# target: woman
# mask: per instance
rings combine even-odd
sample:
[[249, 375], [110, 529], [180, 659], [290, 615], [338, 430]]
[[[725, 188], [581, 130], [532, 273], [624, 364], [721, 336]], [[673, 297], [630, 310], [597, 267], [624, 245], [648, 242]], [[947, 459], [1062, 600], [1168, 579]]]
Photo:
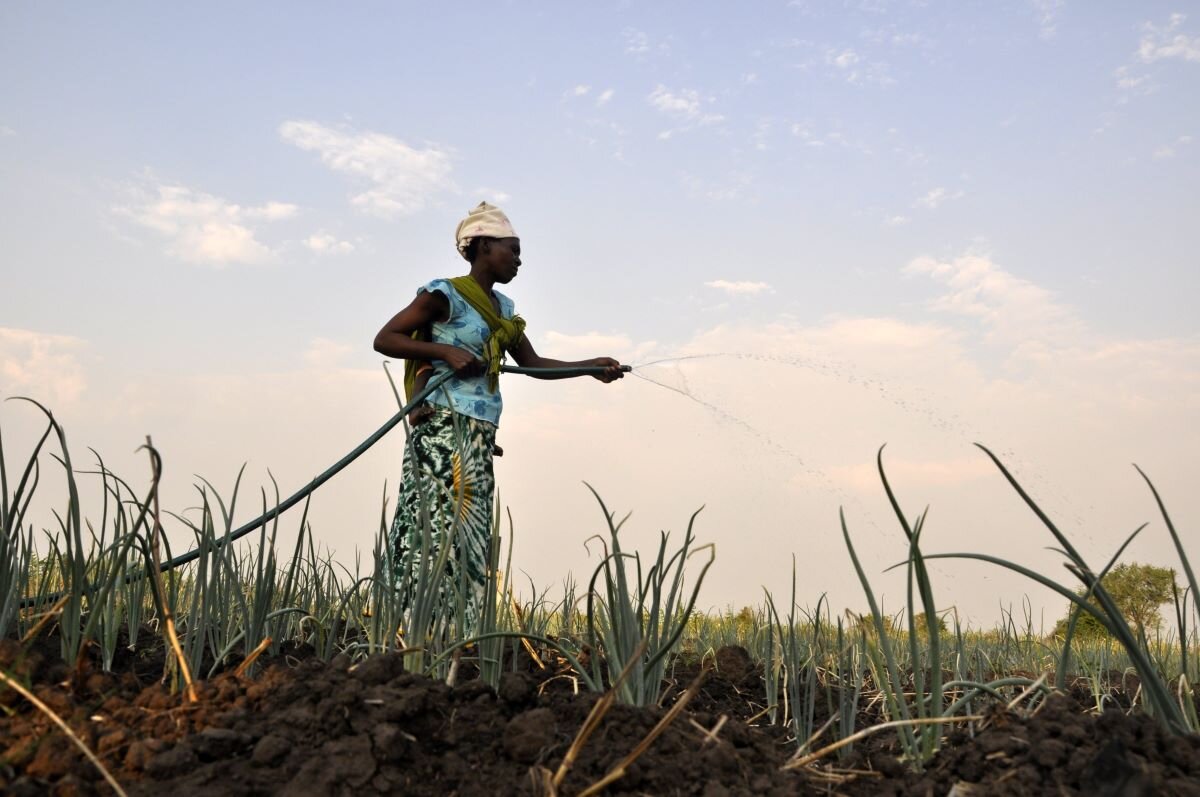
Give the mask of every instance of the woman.
[[492, 458], [502, 402], [498, 384], [499, 365], [507, 351], [520, 366], [536, 368], [596, 366], [606, 369], [594, 378], [607, 383], [624, 376], [619, 362], [607, 356], [570, 363], [539, 356], [524, 333], [524, 320], [515, 314], [512, 301], [493, 287], [513, 281], [521, 265], [520, 242], [507, 216], [499, 209], [483, 201], [460, 222], [455, 235], [458, 251], [470, 264], [470, 274], [453, 280], [435, 279], [420, 288], [414, 300], [390, 320], [375, 337], [374, 349], [387, 356], [407, 359], [406, 386], [411, 394], [429, 379], [451, 371], [453, 375], [426, 399], [426, 405], [411, 417], [415, 424], [407, 443], [399, 498], [389, 540], [402, 580], [414, 578], [420, 563], [422, 501], [432, 521], [433, 558], [439, 554], [442, 536], [450, 529], [455, 510], [459, 506], [459, 524], [441, 587], [443, 597], [449, 600], [460, 583], [466, 583], [466, 633], [474, 630], [486, 577], [492, 524], [494, 481]]

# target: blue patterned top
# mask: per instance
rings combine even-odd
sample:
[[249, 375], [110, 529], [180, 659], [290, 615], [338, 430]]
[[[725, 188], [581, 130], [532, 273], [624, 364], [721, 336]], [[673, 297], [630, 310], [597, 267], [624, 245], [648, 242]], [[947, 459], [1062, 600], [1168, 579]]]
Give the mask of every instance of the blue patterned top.
[[[483, 318], [454, 288], [447, 279], [435, 279], [418, 289], [418, 294], [422, 292], [438, 292], [446, 297], [450, 306], [449, 319], [444, 322], [436, 322], [431, 325], [431, 342], [450, 345], [469, 351], [482, 359], [484, 343], [490, 335], [490, 329]], [[426, 399], [428, 403], [453, 409], [461, 414], [498, 425], [503, 404], [500, 392], [489, 393], [485, 376], [466, 378], [452, 376]], [[498, 291], [493, 291], [499, 302], [502, 318], [510, 319], [515, 313], [513, 301]], [[435, 359], [432, 363], [434, 370], [431, 379], [449, 370], [445, 362]]]

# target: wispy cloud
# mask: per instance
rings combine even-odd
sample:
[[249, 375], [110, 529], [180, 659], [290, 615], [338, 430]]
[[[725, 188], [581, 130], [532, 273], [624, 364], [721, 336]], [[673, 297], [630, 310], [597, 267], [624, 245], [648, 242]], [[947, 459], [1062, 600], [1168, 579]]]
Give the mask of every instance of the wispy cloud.
[[342, 255], [354, 252], [356, 247], [349, 241], [340, 240], [331, 234], [323, 232], [318, 232], [311, 235], [302, 242], [305, 247], [319, 255]]
[[1039, 36], [1044, 39], [1052, 39], [1056, 36], [1059, 13], [1066, 4], [1064, 0], [1029, 0], [1034, 12], [1034, 16], [1039, 28]]
[[732, 281], [721, 279], [704, 282], [705, 286], [733, 295], [755, 295], [774, 292], [772, 287], [768, 283], [759, 281]]
[[451, 155], [447, 148], [431, 143], [422, 148], [413, 147], [394, 137], [374, 131], [360, 132], [329, 127], [313, 121], [296, 120], [283, 123], [278, 130], [283, 139], [304, 150], [318, 153], [323, 163], [333, 170], [350, 176], [369, 185], [366, 190], [354, 196], [351, 201], [354, 206], [374, 215], [390, 217], [412, 214], [422, 210], [436, 195], [456, 189], [451, 177], [452, 168]]
[[903, 269], [904, 273], [927, 275], [945, 284], [949, 290], [931, 302], [933, 310], [976, 318], [980, 321], [989, 340], [1019, 343], [1026, 340], [1055, 341], [1057, 345], [1067, 346], [1078, 337], [1084, 326], [1072, 308], [1058, 301], [1050, 291], [1003, 269], [986, 256], [968, 254], [948, 261], [927, 257], [916, 258]]
[[961, 190], [951, 191], [945, 187], [939, 186], [932, 189], [916, 200], [916, 204], [931, 209], [935, 209], [947, 201], [952, 201], [961, 198], [966, 194]]
[[22, 329], [0, 327], [0, 398], [24, 395], [46, 403], [56, 410], [77, 401], [86, 388], [87, 380], [78, 356], [87, 348], [87, 342], [72, 336], [48, 334]]
[[591, 90], [591, 85], [579, 84], [573, 87], [566, 92], [565, 91], [565, 96], [575, 98], [586, 96]]
[[751, 137], [751, 141], [756, 150], [765, 151], [768, 149], [768, 143], [773, 125], [771, 119], [763, 119], [756, 123], [755, 130]]
[[1200, 35], [1192, 35], [1181, 30], [1187, 15], [1180, 13], [1172, 13], [1165, 25], [1156, 25], [1151, 22], [1144, 23], [1142, 36], [1137, 51], [1138, 57], [1144, 64], [1166, 59], [1180, 59], [1192, 62], [1200, 62]]
[[629, 335], [622, 333], [607, 333], [591, 332], [579, 334], [571, 334], [548, 330], [543, 335], [546, 342], [545, 350], [550, 356], [574, 358], [580, 358], [600, 356], [612, 356], [624, 361], [637, 361], [657, 345], [654, 341], [636, 342]]
[[1174, 142], [1161, 146], [1154, 151], [1153, 158], [1157, 160], [1169, 159], [1174, 157], [1180, 148], [1190, 145], [1193, 140], [1191, 136], [1187, 135], [1183, 135], [1178, 137]]
[[297, 207], [293, 204], [273, 201], [260, 206], [242, 206], [219, 197], [179, 185], [158, 184], [149, 186], [142, 184], [129, 188], [130, 201], [113, 209], [115, 213], [159, 234], [167, 240], [167, 252], [187, 262], [218, 266], [236, 263], [253, 264], [265, 262], [273, 258], [274, 254], [270, 248], [257, 239], [253, 223], [257, 221], [276, 221], [296, 215]]
[[866, 29], [860, 34], [863, 39], [874, 44], [886, 44], [896, 48], [905, 47], [917, 47], [927, 49], [932, 48], [934, 43], [929, 37], [924, 34], [913, 31], [900, 31], [893, 25], [878, 28]]
[[625, 44], [625, 52], [630, 54], [641, 55], [649, 52], [651, 47], [648, 35], [643, 31], [633, 28], [627, 28], [621, 33]]
[[713, 102], [711, 97], [702, 97], [695, 89], [684, 89], [677, 91], [668, 90], [664, 85], [660, 84], [647, 96], [647, 101], [662, 114], [684, 123], [682, 127], [662, 131], [658, 135], [659, 140], [669, 140], [675, 133], [689, 131], [694, 125], [705, 126], [721, 123], [725, 118], [722, 114], [709, 112], [705, 107]]
[[625, 53], [636, 57], [640, 60], [652, 54], [663, 56], [670, 54], [672, 37], [668, 35], [664, 38], [656, 38], [637, 28], [627, 27], [622, 31], [621, 36]]
[[716, 201], [731, 201], [745, 198], [747, 190], [753, 185], [754, 180], [751, 174], [743, 171], [734, 170], [730, 172], [722, 179], [715, 179], [705, 178], [689, 173], [681, 174], [682, 183], [690, 196]]
[[903, 226], [909, 222], [909, 217], [902, 215], [892, 215], [884, 219], [884, 223], [886, 226], [893, 227]]
[[660, 83], [647, 98], [651, 105], [661, 112], [691, 120], [699, 116], [701, 104], [698, 92], [691, 89], [684, 89], [674, 94]]
[[490, 187], [480, 187], [475, 189], [471, 193], [483, 201], [487, 201], [493, 203], [499, 203], [506, 202], [511, 199], [511, 195], [507, 192], [502, 190]]
[[822, 134], [816, 132], [812, 123], [806, 121], [792, 124], [790, 130], [792, 135], [800, 141], [804, 146], [817, 149], [834, 148], [854, 150], [866, 155], [872, 154], [872, 148], [863, 141], [849, 138], [843, 133], [835, 130], [826, 132]]
[[595, 103], [596, 107], [602, 107], [611, 101], [615, 93], [613, 89], [609, 88], [600, 93], [597, 98]]
[[1148, 74], [1135, 72], [1131, 66], [1125, 65], [1114, 70], [1113, 75], [1118, 90], [1124, 93], [1133, 94], [1144, 94], [1151, 93], [1155, 88]]
[[861, 59], [853, 50], [848, 48], [838, 52], [830, 52], [827, 56], [827, 62], [841, 69], [848, 69], [858, 64]]
[[850, 84], [859, 86], [872, 85], [884, 87], [894, 84], [895, 80], [890, 75], [887, 63], [868, 59], [853, 49], [848, 48], [827, 48], [825, 54], [825, 63], [831, 67]]

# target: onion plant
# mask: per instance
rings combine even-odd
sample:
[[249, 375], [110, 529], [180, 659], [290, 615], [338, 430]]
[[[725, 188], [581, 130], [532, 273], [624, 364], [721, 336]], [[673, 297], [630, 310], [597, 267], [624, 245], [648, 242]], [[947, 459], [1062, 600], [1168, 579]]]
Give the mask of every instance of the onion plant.
[[[604, 554], [589, 583], [587, 597], [587, 618], [588, 638], [593, 650], [592, 663], [594, 682], [602, 682], [605, 666], [621, 702], [632, 705], [650, 705], [659, 702], [667, 659], [675, 651], [686, 628], [705, 575], [715, 559], [715, 547], [711, 544], [694, 548], [694, 523], [701, 509], [692, 514], [681, 546], [668, 555], [669, 534], [662, 531], [656, 556], [645, 574], [640, 553], [627, 553], [621, 547], [619, 533], [629, 515], [618, 522], [591, 485], [587, 485], [601, 507], [609, 532], [608, 540], [599, 537]], [[685, 566], [691, 555], [707, 550], [709, 557], [702, 565], [689, 595], [684, 585]], [[618, 676], [626, 669], [629, 673], [618, 682]]]
[[790, 606], [786, 623], [782, 623], [770, 591], [765, 591], [774, 644], [779, 649], [779, 665], [782, 672], [785, 703], [782, 715], [776, 714], [777, 721], [790, 726], [796, 742], [802, 749], [813, 735], [817, 689], [817, 672], [821, 654], [821, 640], [823, 632], [821, 616], [825, 595], [820, 597], [806, 624], [797, 616], [795, 559], [793, 558], [792, 580]]
[[[1093, 570], [1066, 537], [992, 452], [985, 447], [979, 446], [998, 468], [1023, 501], [1046, 527], [1061, 547], [1057, 550], [1067, 559], [1066, 568], [1083, 583], [1085, 592], [1083, 596], [1044, 575], [1012, 562], [989, 555], [973, 553], [939, 554], [928, 558], [965, 558], [989, 562], [1021, 574], [1055, 591], [1092, 616], [1119, 642], [1136, 670], [1146, 695], [1148, 709], [1172, 732], [1185, 733], [1200, 730], [1191, 723], [1187, 710], [1178, 697], [1172, 694], [1166, 678], [1154, 664], [1143, 640], [1138, 639], [1112, 597], [1105, 588], [1097, 571]], [[1176, 531], [1154, 485], [1143, 475], [1155, 498], [1190, 582], [1194, 590], [1195, 577]], [[1135, 530], [1126, 541], [1121, 550], [1142, 530], [1143, 526]], [[1095, 603], [1084, 596], [1091, 596]]]

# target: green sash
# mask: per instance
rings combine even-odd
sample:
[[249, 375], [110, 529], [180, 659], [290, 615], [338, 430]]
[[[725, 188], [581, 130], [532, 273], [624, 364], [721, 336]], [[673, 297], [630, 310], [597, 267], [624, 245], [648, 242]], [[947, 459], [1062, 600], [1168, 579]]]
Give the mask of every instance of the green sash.
[[[488, 325], [490, 334], [484, 345], [483, 358], [489, 392], [495, 393], [498, 388], [499, 369], [505, 352], [513, 349], [523, 337], [526, 324], [522, 317], [514, 315], [511, 319], [504, 319], [496, 312], [488, 295], [474, 278], [468, 275], [448, 280], [461, 297], [476, 310]], [[414, 394], [418, 367], [425, 361], [409, 359], [405, 363], [404, 381], [407, 401], [411, 401]], [[428, 340], [422, 329], [412, 332], [413, 340]]]

